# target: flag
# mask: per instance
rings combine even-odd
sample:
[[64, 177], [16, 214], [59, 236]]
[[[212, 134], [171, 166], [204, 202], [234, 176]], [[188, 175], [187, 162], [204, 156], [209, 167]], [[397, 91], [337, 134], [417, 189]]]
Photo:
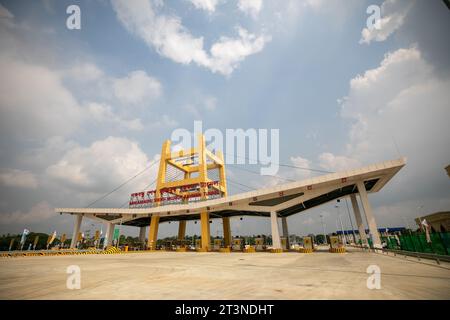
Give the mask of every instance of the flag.
[[431, 243], [430, 231], [430, 227], [426, 220], [427, 219], [423, 219], [421, 223], [421, 225], [423, 225], [425, 229], [426, 237], [426, 239], [427, 243]]
[[24, 245], [26, 238], [26, 237], [30, 232], [29, 230], [25, 228], [23, 231], [20, 243], [22, 247]]
[[63, 246], [66, 239], [66, 234], [62, 234], [60, 241]]
[[39, 238], [39, 236], [35, 236], [33, 248], [35, 251]]
[[96, 230], [95, 235], [95, 240], [97, 241], [100, 237], [100, 231], [98, 230]]
[[10, 242], [9, 249], [10, 252], [12, 248], [12, 247], [14, 243], [14, 240], [16, 239], [12, 238]]
[[54, 240], [56, 237], [56, 229], [50, 237], [49, 235], [48, 244], [49, 245], [51, 245]]

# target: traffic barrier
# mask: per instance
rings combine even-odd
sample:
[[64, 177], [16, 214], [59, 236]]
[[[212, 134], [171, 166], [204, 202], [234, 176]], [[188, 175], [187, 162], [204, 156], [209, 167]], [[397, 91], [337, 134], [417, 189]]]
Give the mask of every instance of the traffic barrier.
[[298, 252], [301, 253], [313, 253], [313, 249], [311, 248], [304, 248], [300, 247], [299, 249], [298, 247]]
[[330, 248], [329, 252], [334, 253], [345, 253], [346, 251], [345, 247], [338, 247], [336, 248]]

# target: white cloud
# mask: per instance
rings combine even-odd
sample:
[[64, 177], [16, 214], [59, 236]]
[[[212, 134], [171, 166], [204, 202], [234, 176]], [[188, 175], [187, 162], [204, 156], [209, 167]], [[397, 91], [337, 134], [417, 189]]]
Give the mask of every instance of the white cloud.
[[10, 213], [0, 213], [0, 224], [3, 225], [19, 224], [23, 227], [27, 227], [27, 224], [31, 224], [52, 218], [56, 215], [53, 208], [45, 201], [43, 201], [33, 206], [28, 212], [17, 211]]
[[384, 41], [392, 34], [403, 25], [406, 16], [411, 6], [411, 2], [405, 3], [405, 1], [391, 0], [385, 0], [381, 7], [381, 18], [379, 22], [379, 28], [364, 28], [361, 33], [360, 43], [370, 44], [371, 41], [377, 41], [379, 42]]
[[162, 92], [162, 86], [158, 80], [147, 75], [146, 71], [138, 70], [130, 73], [124, 78], [115, 79], [113, 84], [114, 92], [115, 96], [122, 102], [126, 104], [130, 104], [134, 105], [141, 104], [147, 101], [152, 100], [160, 96]]
[[326, 170], [336, 172], [352, 169], [358, 168], [361, 164], [357, 160], [344, 156], [337, 156], [331, 153], [327, 152], [319, 155], [319, 165]]
[[300, 156], [296, 156], [298, 157], [291, 157], [290, 160], [293, 165], [300, 168], [305, 168], [303, 169], [295, 169], [296, 179], [303, 179], [307, 178], [311, 176], [311, 170], [307, 170], [311, 168], [311, 161]]
[[237, 27], [239, 38], [221, 37], [219, 41], [213, 44], [211, 48], [211, 54], [212, 58], [210, 68], [214, 72], [218, 72], [227, 75], [231, 74], [241, 61], [242, 61], [248, 56], [262, 51], [266, 43], [272, 39], [267, 36], [257, 36], [240, 27]]
[[72, 132], [80, 122], [82, 114], [78, 104], [71, 92], [64, 87], [58, 73], [45, 67], [26, 63], [3, 56], [0, 60], [0, 70], [2, 70], [2, 77], [0, 81], [0, 131], [4, 134], [35, 139], [42, 137], [47, 137], [56, 134], [66, 134]]
[[[367, 71], [351, 80], [349, 93], [341, 102], [341, 116], [351, 121], [348, 140], [342, 156], [338, 156], [354, 159], [364, 164], [370, 164], [403, 156], [407, 157], [407, 164], [386, 188], [390, 191], [384, 194], [394, 202], [410, 201], [431, 203], [427, 209], [428, 213], [442, 209], [438, 200], [448, 196], [448, 178], [443, 170], [450, 160], [450, 149], [448, 145], [450, 130], [448, 123], [450, 112], [448, 104], [450, 100], [450, 79], [440, 77], [432, 67], [422, 56], [421, 52], [416, 47], [401, 49], [386, 55], [378, 67]], [[417, 212], [409, 212], [410, 216], [417, 216]]]
[[125, 27], [129, 31], [144, 40], [148, 46], [155, 48], [159, 54], [172, 60], [178, 63], [185, 64], [195, 63], [200, 66], [205, 67], [214, 72], [218, 72], [229, 76], [237, 66], [248, 56], [256, 53], [262, 50], [265, 44], [270, 41], [270, 37], [262, 35], [258, 37], [242, 28], [238, 28], [239, 38], [220, 37], [219, 42], [213, 44], [209, 54], [204, 50], [203, 41], [203, 37], [195, 38], [187, 28], [183, 26], [179, 17], [175, 16], [158, 15], [155, 11], [151, 1], [147, 0], [132, 1], [113, 0], [112, 4], [119, 20]]
[[216, 6], [217, 6], [219, 1], [217, 0], [187, 0], [189, 1], [198, 9], [204, 10], [208, 12], [208, 13], [212, 13], [215, 12]]
[[87, 106], [87, 111], [91, 119], [99, 123], [104, 123], [110, 125], [116, 126], [130, 130], [138, 131], [143, 130], [144, 127], [140, 119], [127, 120], [120, 117], [112, 111], [112, 108], [108, 105], [96, 103], [89, 103]]
[[263, 2], [262, 0], [239, 0], [238, 2], [238, 6], [239, 10], [240, 10], [246, 14], [251, 16], [255, 18], [257, 17], [262, 8]]
[[124, 138], [110, 137], [103, 140], [96, 141], [88, 147], [84, 147], [78, 146], [65, 153], [58, 162], [48, 167], [46, 171], [49, 177], [53, 178], [63, 183], [70, 188], [74, 188], [83, 192], [105, 192], [116, 186], [129, 178], [149, 165], [149, 160], [145, 153], [142, 151], [137, 143]]
[[104, 74], [102, 70], [98, 68], [95, 64], [91, 63], [83, 63], [79, 64], [76, 64], [65, 73], [65, 77], [66, 76], [73, 78], [79, 81], [90, 82], [96, 80], [98, 80], [104, 76]]
[[0, 183], [6, 186], [12, 187], [27, 188], [33, 189], [37, 188], [38, 184], [35, 176], [32, 172], [15, 169], [0, 169]]

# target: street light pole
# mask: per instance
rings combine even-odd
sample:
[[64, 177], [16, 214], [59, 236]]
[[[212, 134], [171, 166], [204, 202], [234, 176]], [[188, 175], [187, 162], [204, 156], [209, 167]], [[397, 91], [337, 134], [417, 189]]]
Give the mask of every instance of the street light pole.
[[340, 214], [339, 205], [336, 205], [336, 207], [338, 211], [338, 217], [340, 222], [342, 234], [343, 240], [343, 244], [346, 245], [347, 245], [347, 241], [344, 233], [344, 230]]
[[327, 245], [327, 240], [325, 232], [325, 226], [323, 216], [324, 215], [320, 215], [322, 223], [323, 230], [324, 240], [324, 244]]

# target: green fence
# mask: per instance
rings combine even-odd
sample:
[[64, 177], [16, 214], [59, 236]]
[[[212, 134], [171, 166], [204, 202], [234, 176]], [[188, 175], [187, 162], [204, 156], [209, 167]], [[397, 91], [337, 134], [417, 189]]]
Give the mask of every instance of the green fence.
[[425, 233], [420, 233], [418, 234], [404, 235], [398, 236], [398, 240], [395, 236], [383, 237], [382, 236], [381, 241], [386, 243], [388, 249], [401, 250], [411, 251], [416, 252], [428, 253], [444, 255], [450, 255], [450, 233], [434, 233], [430, 234], [431, 242], [429, 243], [427, 242]]

